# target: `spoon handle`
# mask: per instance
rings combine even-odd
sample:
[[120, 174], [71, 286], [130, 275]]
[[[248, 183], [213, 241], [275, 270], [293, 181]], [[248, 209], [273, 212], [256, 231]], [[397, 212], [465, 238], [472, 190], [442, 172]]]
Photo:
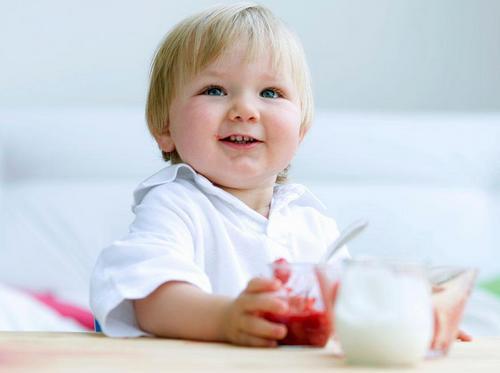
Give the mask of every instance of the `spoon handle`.
[[347, 228], [346, 227], [337, 238], [327, 249], [325, 254], [322, 258], [321, 262], [325, 263], [328, 262], [338, 249], [345, 245], [346, 243], [354, 238], [364, 230], [368, 224], [368, 220], [364, 219], [360, 219], [350, 224]]

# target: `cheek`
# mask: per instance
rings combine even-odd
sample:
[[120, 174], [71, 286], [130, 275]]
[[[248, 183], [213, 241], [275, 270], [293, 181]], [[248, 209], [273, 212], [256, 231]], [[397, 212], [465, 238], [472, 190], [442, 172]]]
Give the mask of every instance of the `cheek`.
[[270, 134], [275, 141], [280, 143], [284, 146], [295, 149], [300, 143], [300, 113], [295, 110], [286, 110], [288, 111], [283, 111], [278, 115], [273, 116], [272, 124], [269, 128]]
[[216, 119], [217, 113], [213, 110], [209, 110], [207, 106], [199, 103], [195, 103], [186, 105], [172, 116], [172, 126], [171, 130], [175, 145], [182, 158], [187, 161], [192, 155], [196, 155], [203, 152], [209, 142], [206, 140], [210, 137], [214, 136], [215, 131], [213, 123], [216, 123]]

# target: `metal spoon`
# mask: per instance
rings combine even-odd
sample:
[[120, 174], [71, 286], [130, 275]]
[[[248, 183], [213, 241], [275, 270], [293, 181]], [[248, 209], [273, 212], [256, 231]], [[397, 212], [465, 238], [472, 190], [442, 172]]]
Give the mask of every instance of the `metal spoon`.
[[365, 229], [368, 224], [368, 220], [364, 219], [361, 219], [356, 221], [349, 225], [327, 249], [323, 257], [321, 258], [320, 263], [326, 263], [330, 260], [337, 250], [343, 246], [358, 235]]
[[436, 267], [432, 267], [428, 270], [428, 274], [429, 280], [433, 286], [438, 286], [450, 281], [456, 278], [466, 272], [466, 269], [458, 267], [456, 268], [452, 266], [440, 266]]

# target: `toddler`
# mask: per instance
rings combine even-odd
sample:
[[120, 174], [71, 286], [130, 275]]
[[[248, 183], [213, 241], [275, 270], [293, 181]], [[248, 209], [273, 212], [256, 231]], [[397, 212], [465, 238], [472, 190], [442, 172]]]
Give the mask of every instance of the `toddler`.
[[[156, 53], [153, 64], [146, 112], [149, 129], [169, 165], [140, 184], [134, 193], [134, 220], [127, 235], [102, 251], [92, 275], [91, 288], [91, 307], [105, 334], [118, 337], [129, 337], [145, 335], [213, 341], [221, 341], [250, 346], [275, 346], [287, 333], [286, 326], [259, 317], [265, 312], [278, 314], [287, 312], [287, 304], [272, 294], [281, 286], [279, 280], [263, 277], [267, 265], [280, 257], [292, 262], [316, 262], [338, 234], [335, 221], [324, 215], [324, 207], [305, 187], [287, 182], [287, 169], [298, 147], [311, 125], [313, 105], [309, 74], [302, 48], [295, 36], [267, 9], [259, 5], [240, 3], [216, 7], [186, 19], [171, 30]], [[337, 255], [340, 260], [348, 255], [344, 247]]]

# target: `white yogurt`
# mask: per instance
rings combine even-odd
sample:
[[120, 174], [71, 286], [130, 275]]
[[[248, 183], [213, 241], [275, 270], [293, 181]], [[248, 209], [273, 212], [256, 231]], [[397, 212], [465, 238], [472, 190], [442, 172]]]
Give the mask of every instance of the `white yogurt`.
[[432, 307], [430, 287], [423, 273], [417, 266], [405, 266], [369, 261], [351, 261], [347, 267], [342, 279], [335, 310], [335, 329], [348, 363], [376, 365], [413, 365], [424, 357], [431, 341], [433, 329]]

